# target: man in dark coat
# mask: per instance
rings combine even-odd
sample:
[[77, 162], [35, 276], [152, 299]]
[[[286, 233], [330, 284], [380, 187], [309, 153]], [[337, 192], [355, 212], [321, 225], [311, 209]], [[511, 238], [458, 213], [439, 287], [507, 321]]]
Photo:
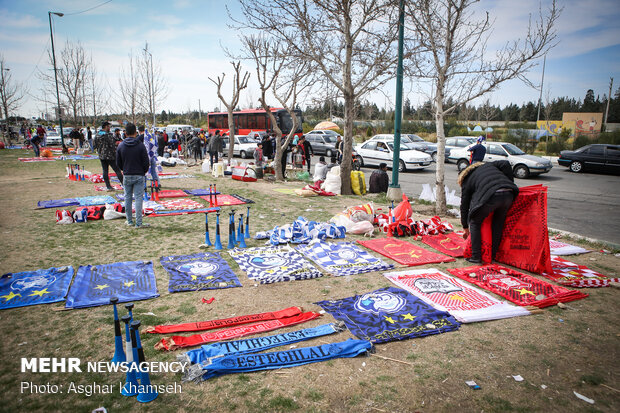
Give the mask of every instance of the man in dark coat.
[[95, 146], [98, 152], [100, 162], [102, 166], [103, 178], [106, 186], [106, 190], [113, 191], [109, 178], [109, 166], [113, 169], [121, 183], [123, 182], [123, 175], [116, 162], [116, 142], [114, 137], [110, 131], [110, 123], [106, 121], [102, 123], [102, 128], [98, 133], [95, 139]]
[[311, 163], [311, 157], [314, 155], [312, 146], [311, 145], [306, 139], [304, 135], [302, 135], [298, 142], [298, 146], [301, 150], [301, 153], [305, 162], [307, 167], [308, 173], [310, 173]]
[[468, 149], [467, 149], [471, 154], [471, 159], [470, 164], [474, 164], [474, 163], [483, 161], [486, 153], [486, 147], [482, 143], [484, 140], [484, 136], [478, 136], [477, 143]]
[[483, 163], [479, 162], [471, 165], [460, 174], [457, 181], [461, 188], [461, 222], [465, 230], [464, 239], [471, 235], [472, 255], [467, 261], [477, 264], [481, 263], [481, 230], [482, 224], [486, 217], [493, 213], [492, 228], [492, 258], [494, 259], [501, 241], [503, 228], [507, 213], [519, 192], [518, 188], [514, 183], [512, 167], [508, 161], [497, 161], [489, 163]]
[[389, 178], [387, 172], [387, 163], [380, 163], [379, 168], [372, 173], [369, 181], [369, 193], [387, 193], [388, 188], [389, 184]]

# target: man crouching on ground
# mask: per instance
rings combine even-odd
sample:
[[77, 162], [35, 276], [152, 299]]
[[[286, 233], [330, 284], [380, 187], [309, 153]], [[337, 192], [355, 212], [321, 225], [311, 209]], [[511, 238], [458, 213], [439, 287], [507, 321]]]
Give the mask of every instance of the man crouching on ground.
[[136, 126], [129, 122], [126, 127], [126, 139], [119, 144], [116, 156], [118, 166], [122, 169], [124, 176], [123, 184], [124, 188], [125, 206], [127, 221], [127, 226], [133, 226], [132, 213], [132, 202], [134, 197], [136, 214], [135, 223], [136, 228], [147, 227], [150, 225], [142, 223], [142, 211], [145, 183], [145, 175], [149, 169], [150, 165], [149, 159], [146, 148], [142, 142], [137, 139], [137, 133]]

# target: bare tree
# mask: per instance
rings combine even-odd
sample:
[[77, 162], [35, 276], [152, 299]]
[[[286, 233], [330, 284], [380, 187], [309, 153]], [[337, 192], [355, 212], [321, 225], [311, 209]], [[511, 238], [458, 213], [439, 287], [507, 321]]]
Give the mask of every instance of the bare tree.
[[[295, 111], [300, 94], [314, 83], [310, 64], [306, 61], [298, 59], [294, 53], [284, 45], [278, 44], [275, 38], [268, 38], [264, 36], [243, 36], [242, 42], [249, 58], [253, 60], [256, 66], [256, 73], [260, 90], [259, 100], [263, 108], [268, 115], [276, 135], [275, 160], [275, 170], [276, 180], [285, 180], [282, 171], [282, 153], [288, 147], [300, 124], [301, 120]], [[267, 95], [269, 91], [286, 111], [292, 120], [292, 124], [287, 136], [282, 141], [283, 133], [267, 101]]]
[[490, 99], [486, 99], [481, 107], [480, 106], [479, 112], [486, 124], [485, 129], [485, 134], [488, 139], [488, 133], [486, 133], [489, 127], [489, 122], [497, 117], [498, 112], [496, 107], [490, 103]]
[[353, 140], [353, 124], [355, 113], [355, 101], [381, 86], [394, 75], [393, 71], [396, 63], [396, 49], [393, 45], [397, 38], [397, 7], [393, 7], [393, 0], [308, 0], [301, 2], [297, 0], [240, 0], [243, 22], [236, 20], [240, 27], [249, 27], [269, 34], [285, 45], [300, 58], [304, 58], [316, 64], [317, 70], [337, 87], [344, 100], [344, 137], [343, 160], [341, 167], [342, 194], [351, 194], [350, 176]]
[[231, 63], [235, 72], [233, 76], [232, 95], [230, 101], [227, 101], [222, 94], [222, 88], [225, 78], [225, 73], [217, 77], [217, 81], [209, 78], [217, 87], [217, 93], [220, 100], [226, 107], [228, 112], [229, 140], [228, 159], [232, 161], [235, 136], [235, 129], [233, 113], [239, 102], [240, 96], [240, 92], [247, 87], [250, 76], [250, 73], [246, 71], [242, 78], [241, 73], [241, 63], [232, 61]]
[[162, 73], [161, 65], [157, 62], [153, 62], [153, 56], [148, 48], [148, 42], [142, 50], [141, 60], [138, 63], [139, 67], [140, 89], [140, 95], [141, 105], [144, 112], [149, 114], [154, 126], [156, 122], [156, 114], [158, 109], [168, 94], [168, 88], [166, 80]]
[[86, 79], [86, 74], [89, 69], [90, 61], [87, 57], [84, 49], [80, 42], [74, 43], [67, 41], [64, 48], [60, 54], [58, 73], [58, 81], [60, 88], [60, 92], [64, 97], [67, 106], [71, 113], [74, 127], [78, 127], [78, 119], [81, 113], [84, 102], [83, 96]]
[[87, 101], [91, 109], [93, 125], [96, 127], [99, 117], [109, 105], [109, 98], [107, 84], [104, 77], [103, 79], [97, 71], [95, 65], [91, 63], [89, 72], [87, 74], [87, 92], [88, 94]]
[[119, 90], [117, 96], [118, 102], [122, 111], [126, 113], [133, 123], [135, 124], [140, 106], [140, 82], [139, 63], [137, 58], [130, 51], [129, 58], [129, 63], [128, 67], [121, 67], [119, 77]]
[[410, 27], [413, 32], [414, 42], [419, 51], [411, 55], [414, 77], [433, 82], [432, 98], [437, 134], [438, 149], [436, 175], [437, 194], [436, 213], [443, 214], [447, 211], [444, 187], [444, 160], [445, 146], [444, 117], [458, 107], [495, 90], [505, 81], [517, 78], [529, 83], [524, 76], [534, 65], [534, 60], [543, 55], [556, 44], [555, 24], [561, 12], [556, 6], [555, 0], [545, 14], [540, 8], [536, 20], [531, 19], [524, 37], [508, 43], [489, 57], [487, 50], [487, 44], [493, 25], [488, 14], [481, 19], [474, 15], [473, 7], [477, 0], [414, 0], [407, 2], [407, 13], [411, 23]]
[[4, 56], [0, 54], [0, 102], [5, 119], [6, 124], [5, 135], [5, 139], [8, 139], [7, 145], [11, 145], [11, 139], [9, 127], [9, 113], [16, 110], [20, 107], [22, 100], [26, 93], [24, 86], [20, 83], [13, 82], [10, 70], [6, 65]]

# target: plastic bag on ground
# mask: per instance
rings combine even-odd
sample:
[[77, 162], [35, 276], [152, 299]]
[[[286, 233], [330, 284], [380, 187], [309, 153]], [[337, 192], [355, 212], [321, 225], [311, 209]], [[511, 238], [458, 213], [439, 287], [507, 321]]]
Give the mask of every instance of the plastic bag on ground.
[[340, 195], [341, 193], [341, 186], [340, 167], [335, 165], [327, 174], [326, 179], [322, 188], [327, 192], [331, 192]]

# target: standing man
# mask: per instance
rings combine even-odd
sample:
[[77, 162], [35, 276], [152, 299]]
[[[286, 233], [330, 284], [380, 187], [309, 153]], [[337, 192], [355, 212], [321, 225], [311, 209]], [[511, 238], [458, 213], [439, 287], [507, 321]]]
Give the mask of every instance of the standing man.
[[337, 154], [337, 160], [338, 164], [340, 164], [342, 160], [343, 148], [343, 144], [342, 137], [339, 135], [338, 134], [336, 145], [335, 143], [335, 147]]
[[314, 155], [313, 150], [309, 142], [306, 140], [305, 135], [301, 135], [303, 136], [299, 139], [298, 146], [301, 150], [302, 155], [305, 162], [306, 162], [308, 173], [310, 173], [311, 165], [311, 157]]
[[164, 156], [164, 151], [166, 144], [165, 138], [161, 132], [156, 132], [157, 138], [157, 154], [160, 158]]
[[129, 122], [126, 127], [126, 139], [120, 143], [116, 151], [118, 164], [122, 169], [124, 173], [124, 180], [123, 180], [125, 200], [125, 208], [127, 221], [125, 225], [133, 226], [132, 206], [133, 198], [135, 198], [135, 208], [136, 212], [135, 227], [137, 228], [150, 226], [151, 225], [142, 223], [144, 190], [145, 184], [145, 175], [148, 171], [150, 166], [149, 158], [144, 144], [136, 137], [137, 133], [136, 126]]
[[98, 152], [100, 162], [102, 166], [103, 176], [107, 191], [112, 191], [113, 189], [110, 183], [109, 176], [109, 166], [113, 169], [121, 183], [123, 182], [123, 175], [116, 162], [116, 141], [110, 130], [111, 127], [109, 122], [105, 121], [102, 124], [102, 128], [99, 132], [95, 140], [95, 146]]
[[482, 143], [485, 138], [482, 135], [477, 138], [477, 143], [468, 149], [471, 154], [470, 165], [475, 163], [483, 161], [486, 153], [486, 147]]
[[72, 139], [74, 147], [76, 150], [80, 148], [80, 134], [78, 130], [74, 127], [70, 133], [69, 136], [70, 139]]
[[138, 128], [139, 133], [137, 139], [144, 144], [145, 144], [145, 127], [144, 125], [140, 125]]
[[504, 160], [487, 163], [480, 163], [472, 164], [460, 173], [457, 182], [462, 187], [461, 204], [461, 222], [465, 231], [463, 238], [465, 239], [471, 234], [471, 245], [472, 253], [471, 258], [465, 258], [469, 263], [481, 264], [481, 227], [486, 217], [493, 213], [492, 226], [492, 259], [494, 260], [501, 241], [504, 224], [508, 211], [519, 192], [519, 188], [514, 183], [512, 168], [509, 162]]
[[210, 158], [210, 165], [212, 169], [213, 167], [214, 161], [213, 161], [215, 157], [215, 163], [218, 163], [218, 154], [223, 152], [223, 142], [222, 138], [220, 134], [220, 130], [216, 130], [215, 135], [209, 139], [208, 147], [207, 151], [209, 152]]
[[89, 145], [91, 153], [92, 152], [94, 151], [93, 140], [92, 129], [91, 131], [90, 126], [87, 126], [87, 141]]

